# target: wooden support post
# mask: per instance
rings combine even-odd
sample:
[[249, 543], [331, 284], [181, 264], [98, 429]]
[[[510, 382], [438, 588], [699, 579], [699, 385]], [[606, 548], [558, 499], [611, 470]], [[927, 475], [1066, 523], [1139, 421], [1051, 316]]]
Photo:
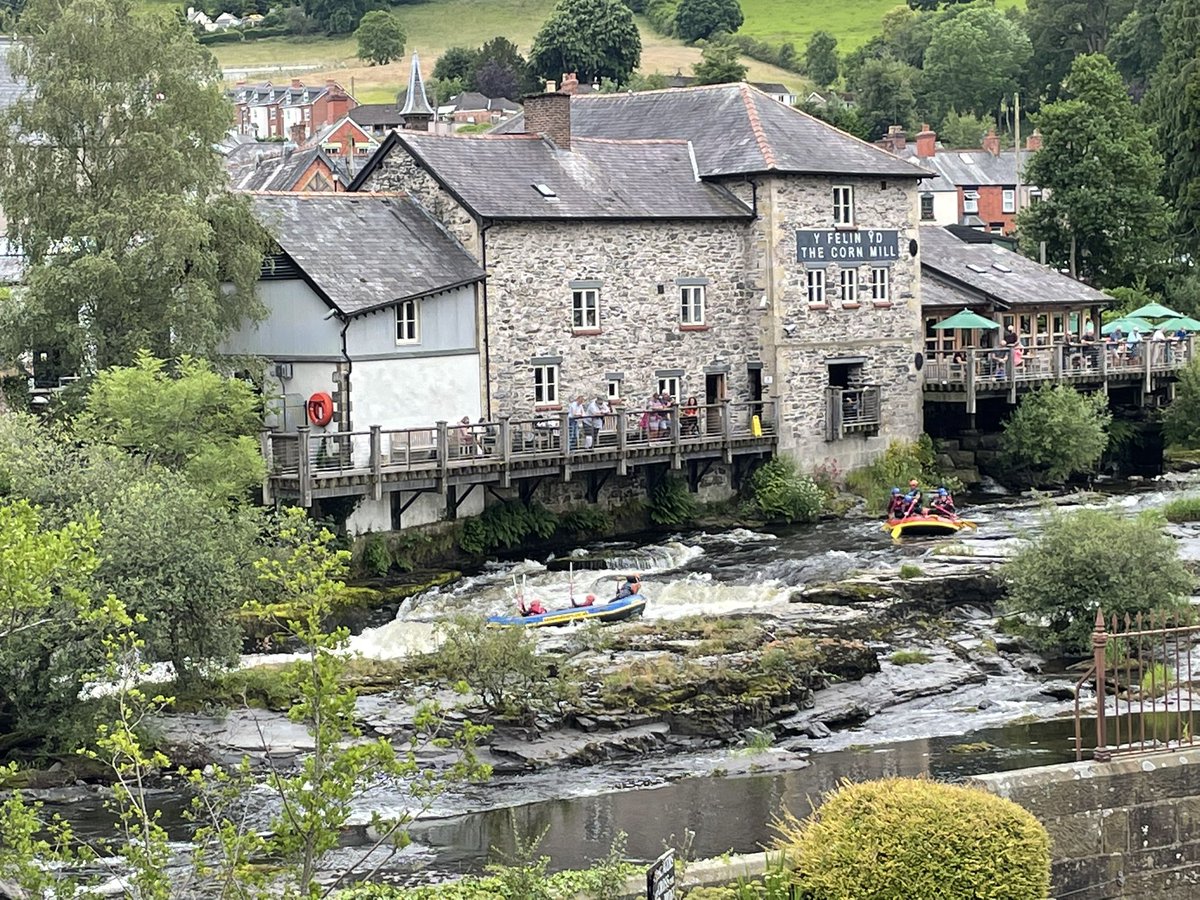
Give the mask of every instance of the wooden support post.
[[1055, 344], [1051, 346], [1052, 358], [1052, 371], [1055, 382], [1061, 383], [1063, 378], [1064, 360], [1064, 349], [1063, 345]]
[[616, 418], [617, 475], [624, 476], [628, 473], [627, 440], [627, 416], [619, 411]]
[[[571, 478], [571, 468], [570, 464], [572, 452], [569, 427], [571, 423], [570, 415], [567, 408], [559, 411], [559, 435], [560, 453], [562, 460], [562, 480], [567, 483]], [[582, 441], [582, 424], [580, 423], [576, 441]]]
[[976, 413], [976, 375], [977, 357], [975, 348], [967, 349], [965, 380], [966, 400], [966, 412], [971, 415]]
[[297, 432], [298, 438], [298, 477], [301, 506], [307, 508], [312, 506], [312, 490], [310, 452], [310, 427], [305, 425], [299, 427]]
[[1143, 394], [1148, 396], [1152, 391], [1152, 372], [1153, 356], [1157, 347], [1151, 342], [1144, 341], [1139, 344], [1143, 354]]
[[[733, 438], [733, 424], [731, 402], [730, 398], [723, 398], [721, 405], [723, 458], [725, 463], [731, 464], [733, 460], [732, 446]], [[779, 429], [777, 413], [777, 434]]]
[[371, 495], [374, 500], [382, 500], [382, 451], [381, 426], [373, 424], [370, 428], [370, 458], [371, 480]]
[[1099, 371], [1101, 382], [1101, 389], [1107, 396], [1108, 390], [1108, 351], [1106, 345], [1102, 342], [1098, 342], [1097, 347], [1099, 366]]
[[263, 500], [263, 505], [269, 505], [273, 503], [272, 479], [275, 469], [272, 442], [272, 432], [264, 429], [260, 434], [260, 445], [265, 467], [265, 471], [262, 488]]
[[671, 461], [671, 468], [676, 470], [682, 468], [682, 463], [680, 449], [681, 427], [680, 416], [680, 406], [676, 404], [669, 409], [672, 454]]
[[445, 494], [448, 482], [448, 467], [451, 450], [448, 422], [440, 419], [437, 423], [437, 442], [436, 453], [438, 488], [441, 493]]
[[500, 487], [508, 488], [511, 484], [511, 471], [512, 439], [510, 416], [502, 416], [499, 421], [499, 433], [498, 437], [500, 458]]
[[1015, 404], [1017, 400], [1016, 356], [1016, 345], [1009, 347], [1008, 354], [1008, 366], [1009, 393], [1008, 400], [1010, 404]]

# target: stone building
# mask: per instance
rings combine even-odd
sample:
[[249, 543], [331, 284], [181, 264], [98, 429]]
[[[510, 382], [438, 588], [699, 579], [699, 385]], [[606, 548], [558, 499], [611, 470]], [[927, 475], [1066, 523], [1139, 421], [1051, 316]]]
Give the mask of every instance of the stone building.
[[834, 460], [842, 469], [868, 462], [894, 438], [914, 438], [921, 430], [921, 383], [913, 361], [921, 345], [916, 184], [929, 172], [839, 131], [742, 83], [619, 95], [550, 92], [525, 99], [524, 113], [483, 137], [444, 137], [406, 131], [392, 132], [349, 189], [403, 191], [444, 224], [487, 272], [479, 313], [486, 415], [522, 414], [555, 407], [579, 393], [599, 393], [639, 406], [653, 390], [705, 402], [774, 400], [781, 448], [809, 467]]

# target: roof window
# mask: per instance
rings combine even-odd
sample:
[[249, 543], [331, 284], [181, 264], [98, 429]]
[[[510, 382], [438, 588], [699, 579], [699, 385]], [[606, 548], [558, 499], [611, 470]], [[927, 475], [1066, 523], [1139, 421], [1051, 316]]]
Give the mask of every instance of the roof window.
[[991, 264], [993, 268], [1003, 273], [1011, 273], [1012, 269], [1006, 265], [998, 262], [995, 262]]
[[977, 273], [983, 274], [987, 272], [987, 269], [974, 263], [967, 263], [966, 267], [970, 270]]
[[554, 190], [544, 183], [536, 183], [531, 186], [546, 200], [552, 202], [557, 202], [559, 198]]

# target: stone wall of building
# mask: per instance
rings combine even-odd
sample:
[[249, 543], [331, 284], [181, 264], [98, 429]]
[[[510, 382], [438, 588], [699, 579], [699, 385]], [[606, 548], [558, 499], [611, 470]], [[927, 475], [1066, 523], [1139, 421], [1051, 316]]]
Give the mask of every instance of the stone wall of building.
[[[641, 407], [658, 385], [659, 372], [679, 372], [680, 402], [693, 395], [704, 404], [706, 373], [725, 373], [727, 397], [736, 402], [749, 400], [748, 362], [757, 362], [761, 312], [750, 300], [745, 284], [747, 228], [741, 221], [690, 221], [638, 222], [497, 222], [485, 235], [488, 269], [488, 328], [493, 412], [523, 416], [535, 412], [533, 359], [559, 360], [559, 400], [564, 403], [577, 394], [604, 395], [608, 377], [621, 377], [621, 395], [627, 406]], [[584, 333], [572, 328], [572, 282], [599, 286], [599, 329]], [[704, 328], [681, 326], [679, 279], [707, 279]]]
[[396, 146], [382, 161], [366, 180], [363, 190], [384, 192], [397, 191], [408, 194], [447, 229], [466, 249], [478, 258], [478, 232], [475, 220], [444, 188], [401, 147]]
[[1027, 808], [1045, 825], [1051, 836], [1052, 870], [1052, 896], [1074, 900], [1098, 900], [1112, 898], [1153, 898], [1157, 900], [1188, 900], [1200, 896], [1200, 751], [1193, 750], [1124, 759], [1109, 763], [1083, 762], [978, 776], [968, 780]]

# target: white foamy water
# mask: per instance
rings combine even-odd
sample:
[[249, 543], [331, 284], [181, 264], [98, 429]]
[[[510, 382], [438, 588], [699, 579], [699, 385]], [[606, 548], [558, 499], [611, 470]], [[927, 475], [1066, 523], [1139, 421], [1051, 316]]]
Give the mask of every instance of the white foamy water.
[[644, 589], [651, 596], [644, 617], [649, 620], [677, 619], [692, 615], [719, 616], [742, 612], [759, 612], [774, 606], [785, 606], [792, 589], [774, 580], [742, 585], [714, 581], [712, 575], [694, 573], [663, 585], [656, 590], [649, 583]]

